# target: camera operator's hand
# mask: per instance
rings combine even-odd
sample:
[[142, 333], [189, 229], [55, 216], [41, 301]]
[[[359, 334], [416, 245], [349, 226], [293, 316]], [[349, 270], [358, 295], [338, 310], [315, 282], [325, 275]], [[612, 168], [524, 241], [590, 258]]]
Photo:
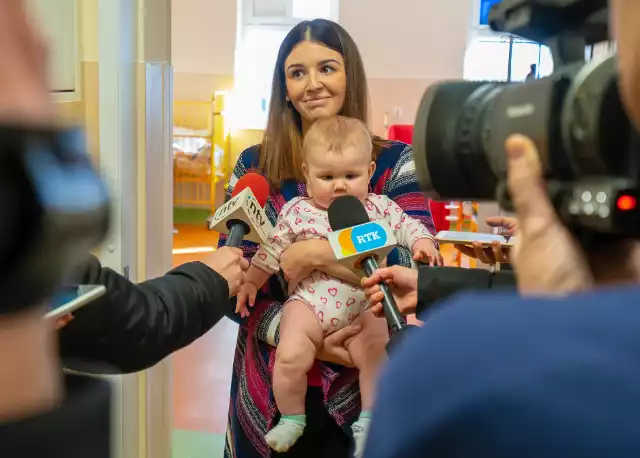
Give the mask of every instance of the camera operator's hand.
[[54, 320], [54, 326], [55, 330], [59, 330], [63, 328], [73, 320], [74, 318], [73, 314], [70, 313], [65, 315]]
[[399, 311], [404, 315], [416, 312], [417, 298], [417, 292], [418, 272], [417, 270], [399, 266], [391, 266], [393, 267], [380, 268], [370, 277], [362, 278], [361, 283], [366, 297], [369, 301], [374, 315], [378, 317], [384, 317], [382, 303], [384, 296], [379, 286], [380, 283], [386, 282], [389, 286], [394, 297]]
[[0, 123], [13, 123], [50, 124], [55, 121], [55, 113], [49, 90], [47, 79], [46, 48], [42, 38], [28, 19], [25, 2], [20, 0], [0, 1], [0, 68], [4, 69], [0, 74]]
[[[479, 242], [474, 242], [471, 246], [455, 244], [455, 248], [465, 255], [478, 260], [486, 264], [493, 265], [497, 263], [510, 263], [510, 248], [501, 246], [499, 242], [493, 242], [491, 248], [485, 247]], [[517, 232], [518, 221], [516, 218], [496, 216], [486, 218], [486, 223], [491, 227], [504, 229], [502, 234], [512, 236]]]
[[523, 294], [565, 294], [575, 291], [590, 289], [596, 284], [634, 281], [638, 280], [638, 264], [635, 258], [637, 251], [630, 242], [622, 241], [614, 246], [606, 247], [607, 252], [597, 252], [585, 253], [577, 241], [565, 226], [561, 223], [552, 206], [543, 184], [542, 168], [535, 145], [530, 139], [516, 135], [508, 139], [506, 146], [508, 158], [508, 184], [519, 222], [517, 240], [512, 254], [514, 265], [518, 279], [518, 287]]
[[226, 279], [229, 287], [230, 297], [235, 296], [244, 282], [245, 271], [249, 268], [249, 262], [243, 258], [243, 253], [241, 249], [229, 247], [222, 247], [207, 256], [200, 261], [205, 264]]

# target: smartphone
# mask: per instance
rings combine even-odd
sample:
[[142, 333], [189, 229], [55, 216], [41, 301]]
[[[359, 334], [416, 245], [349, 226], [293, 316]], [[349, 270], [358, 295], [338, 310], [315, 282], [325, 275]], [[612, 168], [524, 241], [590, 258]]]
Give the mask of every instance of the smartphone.
[[50, 300], [48, 311], [45, 316], [45, 319], [56, 319], [73, 312], [102, 296], [107, 291], [104, 285], [75, 285], [60, 288], [53, 296]]
[[496, 234], [492, 234], [469, 232], [445, 231], [439, 231], [436, 236], [437, 241], [441, 244], [453, 244], [470, 245], [475, 242], [479, 242], [484, 246], [491, 246], [493, 242], [498, 241], [502, 247], [511, 247], [515, 242], [515, 237], [507, 237]]

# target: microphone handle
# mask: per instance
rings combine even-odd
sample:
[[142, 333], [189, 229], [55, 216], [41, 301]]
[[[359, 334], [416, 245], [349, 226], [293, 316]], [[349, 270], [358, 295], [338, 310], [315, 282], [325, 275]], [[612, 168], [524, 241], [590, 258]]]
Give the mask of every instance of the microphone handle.
[[249, 231], [249, 229], [245, 222], [239, 221], [234, 221], [231, 225], [226, 242], [225, 241], [225, 246], [235, 247], [239, 247], [242, 242], [244, 237]]
[[[391, 329], [392, 333], [396, 333], [407, 326], [403, 318], [398, 309], [393, 296], [386, 283], [379, 283], [379, 285], [384, 295], [384, 299], [382, 303], [384, 313], [388, 324]], [[367, 275], [367, 276], [371, 276], [379, 267], [376, 260], [372, 257], [368, 257], [363, 260], [362, 264]]]

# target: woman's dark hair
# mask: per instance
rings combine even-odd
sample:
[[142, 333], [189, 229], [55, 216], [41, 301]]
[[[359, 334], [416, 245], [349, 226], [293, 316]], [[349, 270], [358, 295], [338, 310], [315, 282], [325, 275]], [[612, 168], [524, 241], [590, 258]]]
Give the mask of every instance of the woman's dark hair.
[[[346, 84], [346, 91], [343, 108], [339, 114], [346, 117], [357, 118], [369, 126], [369, 102], [366, 76], [361, 56], [355, 42], [345, 29], [336, 23], [325, 19], [318, 19], [310, 21], [304, 21], [294, 27], [287, 35], [280, 46], [274, 71], [271, 100], [267, 125], [261, 146], [259, 166], [273, 187], [279, 188], [281, 181], [291, 179], [302, 180], [302, 123], [300, 115], [294, 107], [286, 102], [287, 89], [286, 85], [285, 62], [295, 46], [304, 41], [310, 41], [319, 43], [341, 54], [345, 62]], [[377, 136], [373, 138], [375, 157], [386, 141]]]

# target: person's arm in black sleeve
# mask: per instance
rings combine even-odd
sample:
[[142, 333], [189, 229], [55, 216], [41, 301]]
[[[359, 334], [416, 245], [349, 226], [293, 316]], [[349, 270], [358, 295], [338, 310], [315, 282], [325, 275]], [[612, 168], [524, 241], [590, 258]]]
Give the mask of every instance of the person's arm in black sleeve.
[[502, 271], [492, 272], [482, 269], [469, 269], [454, 267], [432, 267], [420, 264], [418, 278], [418, 300], [415, 314], [419, 315], [439, 301], [459, 292], [473, 290], [483, 291], [481, 290], [512, 288], [516, 288], [516, 278], [513, 271]]
[[102, 267], [97, 259], [91, 256], [76, 280], [81, 284], [98, 284], [106, 286], [105, 295], [74, 313], [74, 319], [60, 331], [61, 354], [69, 369], [94, 372], [95, 363], [108, 365], [120, 372], [136, 372], [152, 366], [173, 352], [186, 346], [207, 332], [223, 317], [228, 305], [229, 288], [225, 279], [207, 266], [198, 262], [188, 263], [169, 272], [165, 276], [138, 284], [133, 283], [113, 270]]

